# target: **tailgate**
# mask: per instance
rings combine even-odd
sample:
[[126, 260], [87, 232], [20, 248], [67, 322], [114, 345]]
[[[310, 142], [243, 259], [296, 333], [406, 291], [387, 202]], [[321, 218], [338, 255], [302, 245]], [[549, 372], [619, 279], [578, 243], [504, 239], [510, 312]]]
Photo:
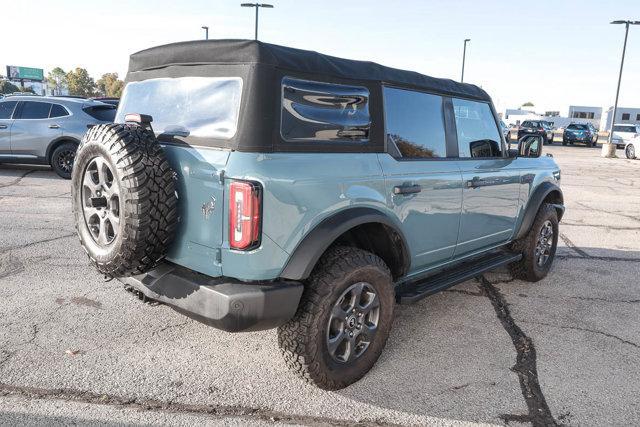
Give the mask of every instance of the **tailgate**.
[[222, 272], [220, 248], [223, 242], [224, 224], [224, 187], [221, 177], [221, 173], [226, 165], [231, 151], [166, 145], [164, 148], [171, 165], [178, 176], [177, 188], [178, 189], [180, 222], [176, 234], [176, 238], [166, 258], [172, 262], [213, 277], [221, 276]]

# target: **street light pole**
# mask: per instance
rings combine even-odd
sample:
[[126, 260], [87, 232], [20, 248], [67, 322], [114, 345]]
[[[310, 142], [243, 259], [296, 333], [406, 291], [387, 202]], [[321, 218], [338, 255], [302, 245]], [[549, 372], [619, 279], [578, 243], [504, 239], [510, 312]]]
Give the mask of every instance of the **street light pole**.
[[201, 28], [205, 30], [205, 40], [208, 40], [209, 38], [209, 27], [207, 26], [202, 26]]
[[465, 39], [464, 42], [463, 56], [462, 65], [461, 82], [465, 81], [464, 80], [465, 61], [466, 59], [466, 51], [467, 43], [471, 40], [469, 39]]
[[267, 8], [273, 8], [274, 6], [270, 4], [262, 3], [263, 4], [257, 3], [243, 3], [242, 2], [241, 7], [254, 7], [255, 9], [255, 35], [253, 39], [258, 40], [258, 36], [259, 14], [259, 9], [260, 7]]
[[613, 129], [616, 118], [618, 104], [622, 73], [624, 64], [629, 28], [630, 25], [639, 25], [640, 21], [621, 20], [611, 21], [611, 24], [625, 24], [625, 36], [624, 41], [618, 82], [611, 124], [609, 131], [608, 143], [612, 145]]

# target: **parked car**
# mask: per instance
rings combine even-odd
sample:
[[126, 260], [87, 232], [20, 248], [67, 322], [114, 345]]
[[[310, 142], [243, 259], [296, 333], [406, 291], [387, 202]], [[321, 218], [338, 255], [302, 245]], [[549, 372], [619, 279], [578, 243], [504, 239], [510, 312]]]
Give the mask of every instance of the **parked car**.
[[625, 145], [625, 156], [629, 159], [636, 159], [638, 154], [639, 152], [640, 154], [640, 136], [637, 136], [627, 141]]
[[543, 137], [524, 136], [517, 150], [507, 150], [490, 96], [478, 86], [433, 78], [368, 62], [353, 61], [255, 41], [200, 41], [173, 44], [144, 50], [131, 56], [126, 85], [114, 124], [97, 125], [88, 132], [78, 152], [72, 180], [73, 209], [80, 241], [97, 270], [153, 300], [161, 301], [206, 324], [234, 333], [278, 327], [278, 341], [287, 364], [301, 377], [325, 389], [340, 389], [360, 379], [375, 363], [387, 342], [396, 303], [410, 303], [500, 266], [509, 266], [515, 277], [535, 282], [547, 276], [554, 258], [564, 207], [559, 168], [552, 157], [541, 156]]
[[0, 100], [0, 163], [49, 164], [58, 175], [67, 179], [71, 179], [71, 172], [77, 147], [88, 127], [95, 124], [112, 122], [115, 116], [115, 106], [85, 99], [33, 96], [9, 96]]
[[506, 142], [509, 142], [510, 140], [510, 128], [505, 124], [503, 120], [500, 120], [499, 124], [500, 126], [501, 131]]
[[546, 143], [553, 142], [553, 132], [547, 128], [546, 124], [541, 121], [533, 120], [526, 120], [519, 126], [517, 134], [519, 141], [523, 136], [532, 135], [536, 135], [541, 136]]
[[93, 97], [95, 98], [91, 98], [91, 99], [105, 103], [112, 105], [116, 107], [119, 105], [119, 98], [113, 97]]
[[554, 136], [554, 126], [553, 122], [545, 121], [541, 121], [541, 123], [544, 128], [546, 132], [546, 140], [548, 144], [553, 144]]
[[627, 143], [632, 139], [640, 135], [640, 125], [632, 124], [614, 124], [613, 129], [613, 138], [619, 141], [621, 140], [622, 142], [617, 142], [616, 144], [618, 148], [625, 148]]
[[[584, 143], [588, 146], [595, 146], [596, 142], [594, 141], [594, 134], [589, 125], [585, 124], [576, 123], [572, 123], [564, 129], [563, 135], [563, 139], [562, 144], [567, 145], [568, 143], [572, 145], [576, 142]], [[597, 133], [595, 135], [597, 138]]]

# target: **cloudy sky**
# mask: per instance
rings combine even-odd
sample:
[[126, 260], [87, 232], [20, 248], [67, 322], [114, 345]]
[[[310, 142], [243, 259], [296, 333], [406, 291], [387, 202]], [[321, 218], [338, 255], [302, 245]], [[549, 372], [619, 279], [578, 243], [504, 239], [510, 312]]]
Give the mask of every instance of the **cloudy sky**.
[[[260, 40], [317, 51], [347, 58], [370, 60], [439, 77], [460, 79], [463, 38], [470, 38], [465, 80], [480, 85], [491, 94], [499, 111], [531, 100], [538, 110], [560, 110], [564, 115], [568, 105], [609, 106], [613, 103], [625, 27], [608, 24], [613, 19], [640, 19], [640, 0], [470, 1], [422, 1], [342, 0], [338, 1], [272, 0], [275, 8], [261, 11]], [[55, 0], [23, 0], [13, 3], [0, 25], [0, 68], [3, 75], [5, 65], [20, 65], [50, 69], [58, 65], [66, 70], [81, 65], [97, 78], [104, 72], [116, 72], [125, 76], [129, 54], [155, 45], [204, 38], [203, 24], [210, 26], [210, 38], [253, 38], [254, 10], [239, 7], [240, 0], [141, 0], [133, 1]], [[640, 107], [640, 26], [631, 27], [620, 102], [622, 106]]]

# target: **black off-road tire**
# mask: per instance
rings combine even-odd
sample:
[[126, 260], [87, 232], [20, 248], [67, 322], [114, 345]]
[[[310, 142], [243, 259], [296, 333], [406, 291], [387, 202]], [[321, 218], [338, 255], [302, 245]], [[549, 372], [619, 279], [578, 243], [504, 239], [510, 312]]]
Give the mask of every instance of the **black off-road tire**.
[[[335, 390], [343, 388], [359, 380], [373, 367], [384, 348], [392, 325], [395, 297], [391, 274], [387, 266], [378, 256], [360, 249], [348, 247], [335, 247], [327, 252], [318, 263], [307, 282], [296, 314], [289, 322], [278, 328], [278, 339], [280, 348], [288, 367], [305, 380], [325, 390]], [[342, 294], [352, 285], [359, 282], [366, 282], [372, 285], [380, 300], [379, 324], [377, 333], [369, 346], [360, 357], [350, 362], [338, 362], [329, 355], [327, 340], [327, 330], [331, 310]]]
[[[532, 282], [536, 282], [546, 277], [552, 265], [555, 256], [559, 234], [558, 217], [556, 209], [550, 204], [544, 203], [540, 208], [533, 224], [527, 235], [513, 243], [511, 248], [513, 252], [522, 253], [523, 257], [520, 261], [511, 264], [510, 269], [514, 278]], [[549, 257], [545, 263], [540, 267], [537, 262], [536, 248], [543, 225], [549, 220], [553, 229], [552, 245]]]
[[634, 145], [630, 144], [628, 144], [625, 148], [625, 155], [627, 159], [632, 159], [630, 160], [636, 159], [637, 154], [635, 153], [635, 149]]
[[[52, 168], [57, 175], [64, 179], [71, 179], [73, 163], [74, 163], [74, 158], [77, 148], [77, 144], [72, 142], [65, 142], [55, 148], [55, 149], [51, 155], [51, 163]], [[71, 160], [67, 158], [71, 156]]]
[[[142, 273], [154, 267], [165, 255], [174, 238], [178, 217], [175, 175], [152, 131], [136, 125], [122, 124], [103, 124], [92, 127], [86, 134], [77, 152], [72, 175], [72, 186], [73, 208], [77, 231], [81, 244], [98, 271], [110, 277], [118, 277]], [[90, 163], [100, 157], [111, 169], [114, 181], [119, 185], [119, 218], [118, 234], [110, 244], [100, 246], [92, 235], [85, 220], [82, 193], [84, 174]]]

